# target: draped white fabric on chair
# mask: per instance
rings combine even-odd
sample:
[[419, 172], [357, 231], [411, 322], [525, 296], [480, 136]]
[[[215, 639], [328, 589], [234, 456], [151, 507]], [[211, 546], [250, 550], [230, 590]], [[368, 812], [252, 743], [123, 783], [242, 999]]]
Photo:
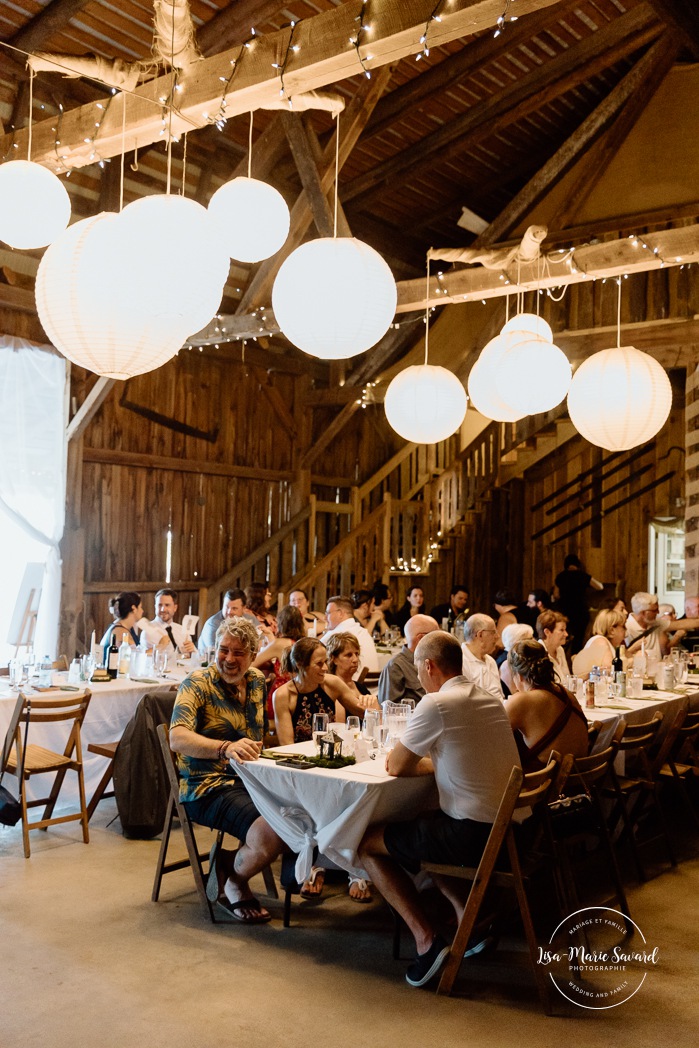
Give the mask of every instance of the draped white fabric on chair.
[[0, 576], [3, 580], [0, 608], [0, 662], [8, 658], [7, 633], [26, 561], [41, 561], [46, 565], [34, 643], [37, 654], [56, 654], [61, 576], [59, 543], [63, 533], [65, 514], [66, 456], [67, 366], [64, 357], [25, 340], [0, 335], [0, 536]]

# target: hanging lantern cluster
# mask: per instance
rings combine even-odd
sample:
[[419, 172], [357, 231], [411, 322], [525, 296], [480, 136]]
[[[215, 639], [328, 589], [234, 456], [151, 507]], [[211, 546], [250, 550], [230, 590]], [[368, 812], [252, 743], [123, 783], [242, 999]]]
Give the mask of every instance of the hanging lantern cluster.
[[50, 340], [70, 361], [106, 377], [123, 379], [158, 368], [177, 353], [187, 337], [209, 322], [218, 309], [229, 270], [229, 257], [205, 208], [181, 196], [151, 195], [130, 203], [120, 214], [106, 213], [73, 224], [46, 251], [39, 267], [36, 283], [36, 298], [39, 317]]
[[564, 353], [554, 343], [551, 328], [543, 318], [527, 313], [520, 313], [507, 322], [499, 335], [488, 343], [481, 353], [469, 376], [468, 388], [472, 404], [480, 413], [496, 421], [513, 422], [527, 415], [541, 413], [552, 409], [564, 399], [570, 385], [572, 373], [571, 365]]

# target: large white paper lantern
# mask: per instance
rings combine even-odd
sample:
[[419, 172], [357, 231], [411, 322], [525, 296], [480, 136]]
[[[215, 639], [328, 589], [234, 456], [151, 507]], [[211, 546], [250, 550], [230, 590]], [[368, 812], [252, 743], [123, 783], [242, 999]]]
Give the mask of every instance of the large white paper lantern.
[[503, 400], [498, 390], [497, 379], [501, 356], [508, 347], [507, 340], [499, 335], [489, 341], [481, 352], [469, 375], [468, 382], [468, 393], [473, 407], [486, 418], [502, 422], [514, 422], [526, 414], [516, 410]]
[[253, 178], [237, 177], [221, 186], [212, 196], [208, 206], [208, 211], [231, 258], [248, 263], [254, 263], [270, 257], [282, 247], [287, 238], [290, 225], [289, 209], [282, 195], [272, 186], [265, 182]]
[[571, 382], [572, 372], [571, 364], [561, 349], [551, 342], [519, 331], [511, 331], [503, 336], [507, 344], [500, 358], [496, 382], [497, 391], [502, 400], [521, 416], [540, 413], [550, 410], [562, 402], [568, 391]]
[[39, 266], [36, 282], [36, 300], [39, 317], [49, 339], [69, 360], [100, 375], [123, 379], [155, 369], [174, 356], [183, 344], [186, 334], [181, 326], [154, 313], [149, 317], [131, 311], [129, 299], [128, 260], [122, 259], [118, 234], [120, 215], [104, 213], [74, 224], [47, 249]]
[[130, 308], [132, 313], [150, 317], [155, 309], [165, 322], [183, 326], [186, 335], [201, 331], [218, 311], [230, 267], [230, 258], [206, 209], [195, 201], [181, 196], [156, 194], [138, 199], [125, 207], [119, 218], [119, 233], [122, 253], [127, 262], [131, 294]]
[[305, 352], [324, 359], [346, 359], [363, 352], [375, 345], [388, 329], [394, 317], [397, 301], [397, 290], [391, 270], [381, 256], [370, 246], [354, 238], [319, 238], [303, 244], [289, 255], [279, 270], [272, 292], [272, 305], [277, 322], [288, 340]]
[[607, 349], [595, 353], [582, 363], [573, 377], [568, 395], [568, 409], [571, 420], [581, 435], [591, 443], [610, 451], [626, 451], [647, 442], [661, 429], [668, 417], [672, 403], [672, 392], [669, 379], [664, 369], [653, 357], [630, 346]]
[[452, 372], [440, 366], [426, 364], [410, 366], [393, 378], [386, 391], [384, 407], [388, 422], [399, 435], [411, 442], [429, 444], [444, 440], [458, 429], [463, 421], [467, 408], [467, 396], [463, 385]]
[[0, 165], [0, 239], [15, 249], [27, 249], [43, 247], [54, 241], [67, 227], [71, 212], [70, 200], [64, 185], [56, 175], [45, 167], [29, 161], [15, 160]]

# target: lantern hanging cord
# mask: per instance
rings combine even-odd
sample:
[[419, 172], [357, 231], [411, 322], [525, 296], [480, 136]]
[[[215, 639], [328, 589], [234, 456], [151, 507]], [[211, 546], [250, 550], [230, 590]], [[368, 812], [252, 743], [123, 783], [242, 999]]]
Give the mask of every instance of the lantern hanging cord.
[[186, 183], [187, 155], [187, 131], [183, 135], [183, 153], [182, 168], [181, 191], [181, 196], [185, 197]]
[[122, 92], [122, 141], [120, 173], [120, 185], [119, 212], [123, 211], [124, 197], [125, 167], [125, 142], [126, 120], [126, 94]]
[[617, 317], [617, 348], [620, 348], [621, 344], [621, 295], [622, 279], [620, 276], [617, 281], [618, 287]]
[[334, 213], [333, 238], [337, 238], [338, 197], [339, 165], [339, 151], [340, 129], [340, 113], [339, 111], [334, 115], [337, 122], [336, 131], [335, 160], [335, 181], [334, 204]]
[[36, 72], [32, 69], [30, 73], [29, 90], [29, 105], [28, 128], [28, 137], [27, 160], [31, 162], [32, 134], [33, 99], [33, 88], [35, 73]]
[[429, 302], [429, 252], [428, 254], [426, 264], [426, 292], [425, 297], [426, 301], [425, 312], [425, 365], [428, 365], [428, 353], [429, 331], [429, 311], [430, 307]]
[[252, 153], [253, 131], [253, 124], [254, 112], [252, 109], [250, 112], [249, 131], [248, 142], [248, 178], [252, 178]]

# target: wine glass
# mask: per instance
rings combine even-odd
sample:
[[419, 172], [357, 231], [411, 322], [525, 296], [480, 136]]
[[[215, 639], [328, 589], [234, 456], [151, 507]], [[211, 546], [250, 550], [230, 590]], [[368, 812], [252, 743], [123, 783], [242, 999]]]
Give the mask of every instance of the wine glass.
[[320, 753], [320, 739], [327, 733], [329, 721], [328, 714], [321, 713], [313, 714], [312, 723], [312, 737], [317, 753]]

